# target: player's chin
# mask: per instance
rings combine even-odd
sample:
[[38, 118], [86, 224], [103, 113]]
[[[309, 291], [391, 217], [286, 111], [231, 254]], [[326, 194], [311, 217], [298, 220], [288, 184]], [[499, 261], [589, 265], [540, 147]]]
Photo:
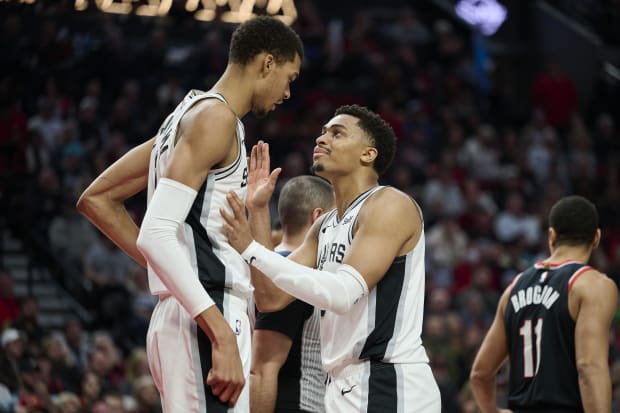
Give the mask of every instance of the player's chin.
[[323, 164], [315, 161], [310, 168], [311, 172], [318, 175], [325, 170], [325, 168]]
[[253, 115], [259, 119], [264, 118], [272, 111], [272, 109], [254, 108], [252, 110]]

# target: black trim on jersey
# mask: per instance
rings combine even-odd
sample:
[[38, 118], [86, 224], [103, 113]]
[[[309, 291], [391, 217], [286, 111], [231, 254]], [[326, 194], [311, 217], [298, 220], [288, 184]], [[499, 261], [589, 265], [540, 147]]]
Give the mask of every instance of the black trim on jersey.
[[[359, 195], [353, 200], [345, 210], [342, 216], [342, 218], [344, 218], [348, 212], [354, 208], [376, 190], [377, 190], [384, 187], [378, 186], [373, 186], [363, 193]], [[340, 220], [336, 216], [337, 223], [340, 223]]]
[[223, 290], [225, 289], [226, 273], [225, 266], [213, 252], [213, 246], [208, 237], [205, 227], [201, 224], [200, 219], [206, 191], [208, 179], [207, 178], [199, 190], [195, 200], [186, 219], [186, 223], [191, 226], [194, 236], [194, 244], [198, 270], [198, 278], [205, 289], [210, 295], [219, 309], [223, 312], [223, 293], [222, 299], [218, 301], [212, 292]]
[[[349, 245], [351, 243], [354, 237], [353, 234], [353, 230], [356, 224], [357, 220], [359, 216], [359, 212], [355, 217], [353, 224], [349, 227], [348, 236]], [[364, 193], [369, 195], [363, 199], [365, 199], [369, 197], [380, 190], [384, 188], [384, 186], [375, 186]], [[364, 200], [358, 200], [360, 201], [355, 203], [355, 206], [359, 204], [359, 203]], [[348, 210], [349, 208], [353, 207], [353, 204], [352, 206], [346, 209]], [[342, 217], [344, 218], [347, 212]]]
[[232, 175], [237, 168], [241, 162], [242, 155], [242, 150], [241, 145], [243, 145], [242, 139], [237, 135], [238, 146], [239, 144], [238, 150], [237, 157], [235, 161], [229, 166], [221, 170], [215, 170], [214, 172], [216, 180], [220, 180]]
[[370, 360], [381, 361], [385, 356], [388, 344], [394, 334], [395, 329], [397, 312], [404, 283], [406, 266], [406, 261], [407, 255], [396, 258], [383, 277], [376, 286], [375, 307], [375, 326], [373, 330], [369, 335], [360, 354], [360, 360]]
[[[196, 326], [199, 355], [201, 366], [206, 405], [206, 411], [210, 413], [227, 413], [230, 406], [226, 403], [222, 403], [217, 396], [212, 393], [211, 387], [206, 384], [206, 380], [209, 372], [212, 366], [212, 348], [210, 340], [200, 327]], [[215, 301], [217, 296], [219, 302], [223, 302], [223, 291], [219, 291], [214, 294], [210, 294]]]
[[325, 233], [327, 229], [330, 225], [329, 226], [328, 224], [329, 220], [333, 218], [335, 214], [336, 216], [336, 223], [331, 224], [331, 226], [336, 226], [337, 224], [337, 209], [333, 209], [325, 214], [325, 218], [322, 220], [320, 228], [320, 233]]
[[367, 413], [375, 413], [396, 412], [398, 408], [397, 381], [397, 377], [395, 368], [393, 364], [371, 361], [370, 366], [370, 371], [368, 389], [368, 402]]

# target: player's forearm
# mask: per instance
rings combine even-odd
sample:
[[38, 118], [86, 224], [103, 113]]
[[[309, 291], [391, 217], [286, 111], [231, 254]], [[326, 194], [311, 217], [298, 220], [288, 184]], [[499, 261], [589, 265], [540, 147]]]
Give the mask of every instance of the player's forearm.
[[274, 413], [277, 394], [277, 374], [266, 374], [265, 372], [261, 371], [252, 370], [250, 376], [251, 381], [250, 386], [250, 399], [251, 413]]
[[323, 310], [328, 310], [338, 314], [343, 314], [349, 311], [361, 298], [369, 293], [367, 282], [355, 268], [349, 265], [341, 264], [335, 272], [313, 269], [290, 260], [268, 249], [254, 241], [243, 251], [242, 256], [246, 261], [266, 275], [275, 285], [291, 295]]
[[585, 413], [609, 413], [611, 410], [611, 383], [609, 370], [606, 364], [604, 365], [601, 363], [600, 365], [590, 364], [582, 364], [578, 366], [580, 392]]
[[485, 378], [474, 375], [470, 376], [470, 382], [472, 393], [481, 413], [497, 413], [498, 411], [496, 398], [495, 377], [491, 378]]
[[78, 202], [77, 207], [78, 211], [84, 216], [136, 262], [146, 268], [146, 260], [136, 245], [139, 229], [122, 203], [113, 201], [108, 199], [103, 194], [99, 196], [92, 196], [86, 195], [82, 196]]
[[216, 306], [212, 306], [199, 314], [195, 319], [198, 325], [205, 333], [213, 346], [217, 346], [236, 345], [236, 338], [230, 326], [222, 314]]
[[294, 300], [294, 297], [277, 287], [266, 275], [251, 265], [251, 279], [254, 290], [254, 298], [256, 306], [260, 312], [268, 313], [271, 312], [278, 311], [284, 308]]
[[[285, 307], [293, 299], [289, 295], [276, 286], [272, 281], [261, 272], [255, 268], [251, 266], [251, 273], [252, 283], [254, 287], [254, 295], [256, 304], [259, 310], [263, 312], [270, 312], [279, 310]], [[254, 238], [268, 249], [273, 249], [271, 237], [271, 222], [269, 210], [266, 206], [266, 208], [254, 209], [250, 211], [249, 218], [250, 229]]]
[[249, 210], [249, 222], [252, 235], [255, 240], [269, 249], [273, 249], [273, 245], [271, 235], [271, 218], [268, 206], [263, 208], [253, 209]]

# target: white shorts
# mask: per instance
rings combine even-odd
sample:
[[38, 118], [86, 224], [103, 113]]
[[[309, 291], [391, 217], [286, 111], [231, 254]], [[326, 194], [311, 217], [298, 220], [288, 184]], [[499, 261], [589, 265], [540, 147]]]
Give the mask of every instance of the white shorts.
[[147, 335], [147, 352], [150, 370], [160, 394], [163, 413], [217, 413], [224, 412], [249, 413], [249, 373], [251, 358], [251, 334], [247, 311], [247, 304], [246, 300], [224, 292], [221, 296], [223, 300], [224, 316], [237, 336], [237, 342], [246, 380], [246, 384], [234, 408], [230, 408], [211, 393], [210, 387], [206, 385], [206, 378], [211, 365], [211, 347], [209, 339], [175, 298], [171, 296], [161, 298], [153, 311]]
[[433, 376], [430, 366], [426, 363], [392, 364], [366, 361], [358, 364], [347, 366], [335, 376], [329, 375], [325, 398], [326, 412], [331, 413], [441, 413], [441, 401], [439, 389]]

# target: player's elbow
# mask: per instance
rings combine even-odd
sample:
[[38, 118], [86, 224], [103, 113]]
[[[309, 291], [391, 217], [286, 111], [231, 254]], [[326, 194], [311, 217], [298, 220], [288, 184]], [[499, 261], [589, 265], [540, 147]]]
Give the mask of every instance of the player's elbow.
[[472, 386], [477, 386], [495, 379], [493, 373], [482, 368], [478, 363], [474, 362], [469, 376], [470, 382]]
[[582, 360], [577, 360], [576, 364], [579, 380], [586, 383], [591, 382], [593, 377], [597, 377], [606, 373], [608, 374], [608, 367], [606, 363], [599, 362], [595, 360], [585, 359], [580, 359]]
[[138, 249], [147, 260], [147, 261], [151, 259], [157, 252], [157, 245], [154, 228], [151, 222], [145, 218], [140, 229], [136, 242], [136, 245]]
[[83, 192], [78, 200], [76, 204], [76, 208], [78, 212], [85, 216], [89, 217], [92, 213], [95, 208], [96, 202], [96, 198], [92, 195], [87, 191]]

